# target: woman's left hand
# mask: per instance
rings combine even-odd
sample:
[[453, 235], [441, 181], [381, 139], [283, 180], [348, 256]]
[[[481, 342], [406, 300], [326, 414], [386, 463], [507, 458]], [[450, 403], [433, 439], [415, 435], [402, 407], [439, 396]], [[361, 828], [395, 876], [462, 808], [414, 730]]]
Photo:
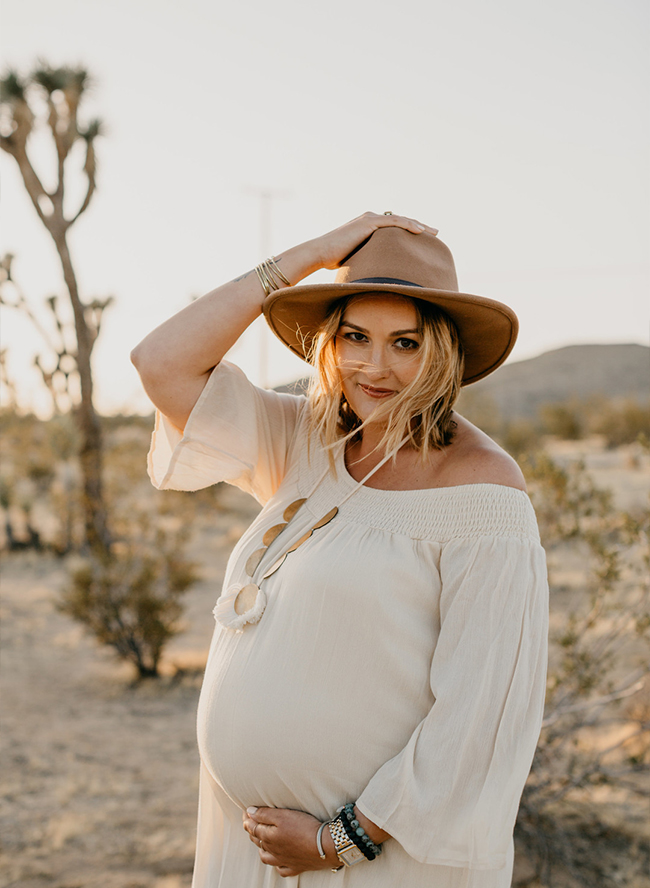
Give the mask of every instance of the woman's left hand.
[[322, 832], [323, 846], [327, 859], [321, 859], [317, 850], [316, 835], [321, 824], [318, 819], [307, 813], [289, 809], [260, 807], [247, 809], [243, 816], [243, 826], [250, 836], [251, 841], [257, 846], [261, 861], [265, 864], [275, 867], [280, 876], [285, 877], [294, 876], [306, 871], [339, 867], [340, 863], [327, 829]]

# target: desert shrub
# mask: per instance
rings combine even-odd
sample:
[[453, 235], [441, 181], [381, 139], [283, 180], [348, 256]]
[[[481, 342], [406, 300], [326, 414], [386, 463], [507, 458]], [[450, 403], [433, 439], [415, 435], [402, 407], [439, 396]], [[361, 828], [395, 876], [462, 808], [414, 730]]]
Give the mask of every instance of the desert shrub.
[[194, 567], [184, 554], [195, 517], [193, 495], [174, 491], [157, 494], [151, 486], [145, 471], [151, 428], [139, 418], [120, 418], [106, 423], [107, 445], [105, 465], [105, 499], [113, 537], [107, 559], [88, 554], [71, 573], [70, 585], [62, 595], [61, 610], [86, 626], [100, 644], [111, 646], [119, 657], [133, 664], [139, 677], [156, 676], [165, 644], [181, 630], [182, 596], [197, 578]]
[[499, 444], [512, 456], [519, 461], [528, 453], [535, 452], [543, 447], [543, 439], [536, 425], [531, 420], [519, 419], [504, 424], [500, 433], [496, 436]]
[[469, 388], [462, 390], [457, 408], [460, 413], [496, 440], [517, 458], [529, 450], [537, 449], [543, 436], [550, 435], [565, 440], [578, 440], [590, 435], [602, 435], [609, 448], [636, 442], [642, 435], [650, 439], [650, 405], [631, 398], [625, 400], [596, 395], [583, 399], [572, 397], [565, 400], [545, 403], [534, 410], [532, 405], [528, 414], [514, 415], [507, 410], [500, 411], [494, 398], [489, 394]]
[[613, 448], [638, 441], [640, 435], [650, 436], [650, 406], [632, 398], [624, 400], [607, 398], [603, 396], [595, 396], [581, 401], [574, 398], [565, 401], [545, 404], [540, 407], [537, 414], [537, 424], [541, 432], [566, 440], [577, 440], [589, 434], [595, 434], [603, 436], [608, 447]]
[[541, 427], [544, 433], [552, 435], [565, 440], [577, 440], [584, 437], [586, 429], [586, 422], [584, 414], [584, 405], [574, 399], [566, 402], [543, 404], [539, 409], [538, 413]]
[[145, 473], [146, 455], [151, 433], [150, 423], [140, 418], [114, 418], [106, 422], [108, 443], [105, 477], [106, 501], [113, 536], [106, 554], [90, 553], [84, 545], [82, 491], [77, 458], [79, 443], [77, 430], [69, 414], [59, 414], [47, 421], [5, 410], [0, 417], [3, 440], [3, 459], [0, 474], [0, 505], [3, 510], [5, 547], [10, 548], [46, 548], [60, 555], [73, 555], [77, 562], [60, 602], [61, 610], [86, 626], [102, 644], [110, 645], [118, 655], [132, 663], [140, 676], [155, 675], [165, 645], [178, 631], [182, 609], [181, 596], [196, 578], [193, 567], [183, 554], [194, 521], [197, 504], [213, 508], [219, 497], [214, 490], [200, 497], [173, 491], [162, 495], [155, 493]]
[[71, 573], [71, 583], [63, 593], [58, 606], [61, 611], [85, 625], [100, 643], [112, 647], [121, 658], [133, 664], [140, 678], [157, 676], [160, 658], [165, 644], [180, 631], [179, 620], [182, 613], [181, 596], [197, 578], [194, 566], [183, 554], [187, 536], [187, 528], [169, 528], [160, 520], [153, 522], [149, 515], [132, 515], [130, 534], [122, 540], [113, 543], [110, 556], [105, 562], [91, 555], [83, 559]]
[[[539, 454], [523, 463], [548, 556], [551, 593], [551, 622], [548, 687], [542, 734], [521, 804], [515, 833], [518, 845], [532, 865], [533, 876], [522, 884], [541, 886], [631, 884], [650, 862], [650, 845], [611, 814], [615, 806], [634, 806], [634, 799], [650, 797], [650, 706], [647, 701], [648, 647], [650, 632], [649, 550], [650, 509], [631, 514], [615, 509], [610, 492], [597, 489], [580, 463], [562, 470], [547, 455]], [[606, 803], [598, 800], [607, 789]]]
[[81, 513], [78, 470], [76, 464], [78, 441], [75, 427], [69, 415], [58, 415], [47, 421], [43, 421], [30, 414], [19, 414], [12, 410], [4, 410], [0, 417], [0, 431], [3, 442], [3, 453], [0, 482], [3, 492], [1, 503], [5, 511], [5, 543], [8, 548], [34, 547], [47, 549], [59, 554], [65, 554], [78, 547], [82, 539]]
[[[9, 549], [31, 547], [42, 548], [63, 556], [83, 549], [84, 538], [81, 477], [78, 464], [79, 436], [71, 414], [57, 414], [46, 421], [8, 409], [0, 412], [0, 434], [3, 442], [2, 461], [0, 468], [0, 506], [3, 510], [4, 546]], [[121, 522], [119, 516], [134, 508], [138, 509], [158, 498], [146, 475], [146, 457], [152, 430], [151, 418], [135, 416], [102, 417], [107, 447], [104, 462], [104, 494], [111, 521]], [[219, 507], [220, 484], [192, 494], [168, 492], [161, 499], [189, 522]], [[115, 527], [115, 535], [118, 539], [124, 535], [124, 527]]]
[[607, 446], [612, 448], [637, 441], [641, 436], [650, 437], [650, 405], [640, 403], [632, 398], [619, 403], [610, 401], [601, 403], [598, 408], [591, 413], [590, 420], [591, 430], [595, 433], [603, 435]]

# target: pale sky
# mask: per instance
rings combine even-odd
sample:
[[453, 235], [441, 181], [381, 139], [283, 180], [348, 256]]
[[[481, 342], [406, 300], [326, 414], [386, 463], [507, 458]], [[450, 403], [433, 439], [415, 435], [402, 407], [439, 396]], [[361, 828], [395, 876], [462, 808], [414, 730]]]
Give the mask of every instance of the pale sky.
[[[397, 3], [386, 0], [286, 0], [227, 3], [204, 0], [4, 0], [1, 25], [3, 63], [27, 71], [40, 56], [53, 64], [84, 64], [96, 78], [87, 113], [104, 119], [107, 135], [97, 143], [99, 193], [71, 234], [71, 249], [84, 296], [116, 295], [95, 351], [98, 408], [106, 412], [150, 410], [127, 355], [148, 331], [197, 296], [251, 268], [264, 257], [326, 231], [367, 210], [401, 212], [436, 226], [454, 254], [461, 290], [508, 302], [520, 316], [521, 333], [511, 361], [571, 343], [647, 342], [649, 285], [650, 5], [644, 0], [425, 0]], [[63, 292], [57, 256], [29, 201], [12, 159], [2, 151], [0, 163], [3, 178], [1, 251], [16, 253], [14, 273], [36, 307], [52, 292]], [[3, 339], [25, 403], [44, 404], [30, 362], [39, 341], [25, 323], [4, 312]], [[304, 366], [269, 334], [269, 384], [287, 381], [304, 372]], [[261, 330], [251, 331], [232, 357], [259, 383]], [[259, 189], [272, 192], [270, 242], [262, 244]], [[38, 142], [41, 164], [50, 156]], [[331, 280], [333, 272], [319, 272], [318, 280]]]

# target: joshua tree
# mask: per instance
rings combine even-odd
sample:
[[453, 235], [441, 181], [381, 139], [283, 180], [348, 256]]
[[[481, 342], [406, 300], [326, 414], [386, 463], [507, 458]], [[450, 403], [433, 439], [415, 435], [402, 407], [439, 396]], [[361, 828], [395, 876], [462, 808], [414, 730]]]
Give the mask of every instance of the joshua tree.
[[[107, 530], [107, 502], [102, 484], [103, 472], [101, 425], [94, 407], [91, 353], [99, 333], [103, 313], [111, 299], [81, 300], [68, 244], [68, 230], [88, 208], [96, 189], [95, 141], [102, 131], [97, 119], [83, 127], [79, 120], [79, 109], [90, 82], [86, 70], [69, 67], [54, 68], [42, 63], [25, 79], [12, 70], [0, 79], [0, 146], [15, 159], [31, 202], [57, 248], [74, 319], [74, 335], [60, 313], [55, 295], [45, 301], [57, 328], [52, 336], [45, 330], [12, 276], [11, 255], [0, 261], [0, 301], [19, 309], [28, 316], [41, 335], [55, 361], [53, 369], [35, 359], [53, 401], [55, 412], [72, 407], [79, 433], [86, 557], [73, 573], [69, 587], [62, 592], [59, 609], [86, 625], [99, 641], [114, 648], [120, 657], [133, 663], [140, 677], [157, 676], [160, 656], [166, 642], [179, 631], [180, 597], [196, 578], [193, 567], [182, 554], [187, 533], [162, 529], [158, 521], [132, 509], [123, 516], [114, 502], [110, 511], [112, 535]], [[29, 138], [40, 124], [50, 131], [57, 161], [57, 186], [48, 192], [31, 161]], [[66, 213], [66, 175], [75, 159], [71, 153], [78, 142], [85, 143], [86, 194], [73, 212]], [[0, 359], [0, 378], [7, 378]], [[6, 500], [11, 491], [0, 491]]]
[[[83, 502], [86, 545], [98, 556], [107, 555], [109, 542], [102, 485], [102, 441], [100, 423], [93, 404], [93, 382], [91, 368], [91, 353], [98, 334], [102, 313], [110, 300], [84, 303], [81, 298], [68, 243], [68, 231], [89, 206], [96, 189], [95, 139], [101, 134], [101, 123], [95, 119], [85, 126], [80, 125], [79, 109], [89, 84], [88, 73], [82, 68], [63, 67], [55, 68], [42, 63], [28, 76], [22, 79], [15, 71], [9, 71], [0, 81], [0, 147], [15, 159], [28, 194], [39, 218], [53, 239], [60, 261], [73, 313], [76, 344], [74, 358], [80, 386], [80, 397], [75, 412], [80, 434], [80, 459], [83, 481]], [[56, 153], [57, 171], [56, 187], [50, 191], [46, 190], [29, 154], [29, 141], [36, 128], [43, 123], [49, 128]], [[85, 143], [85, 162], [83, 168], [87, 181], [86, 193], [79, 206], [67, 216], [64, 209], [66, 164], [74, 145], [81, 140]], [[46, 100], [40, 111], [39, 98]]]

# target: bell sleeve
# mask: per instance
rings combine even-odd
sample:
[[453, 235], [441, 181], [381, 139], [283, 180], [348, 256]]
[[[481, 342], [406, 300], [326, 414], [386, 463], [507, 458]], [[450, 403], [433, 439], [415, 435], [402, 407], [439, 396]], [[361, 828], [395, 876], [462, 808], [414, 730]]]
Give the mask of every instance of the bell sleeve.
[[156, 412], [155, 426], [148, 457], [148, 475], [156, 488], [194, 491], [225, 480], [251, 494], [263, 505], [279, 487], [286, 471], [289, 451], [306, 403], [305, 397], [280, 393], [255, 387], [238, 367], [222, 361], [212, 372], [194, 408], [182, 433], [160, 411]]
[[401, 751], [377, 771], [356, 802], [362, 813], [397, 840], [411, 857], [420, 862], [481, 870], [501, 869], [506, 863], [520, 799], [540, 732], [545, 692], [548, 619], [548, 592], [545, 555], [538, 541], [517, 535], [454, 539], [443, 545], [439, 563], [442, 586], [440, 602], [440, 633], [431, 664], [430, 683], [435, 702]]

